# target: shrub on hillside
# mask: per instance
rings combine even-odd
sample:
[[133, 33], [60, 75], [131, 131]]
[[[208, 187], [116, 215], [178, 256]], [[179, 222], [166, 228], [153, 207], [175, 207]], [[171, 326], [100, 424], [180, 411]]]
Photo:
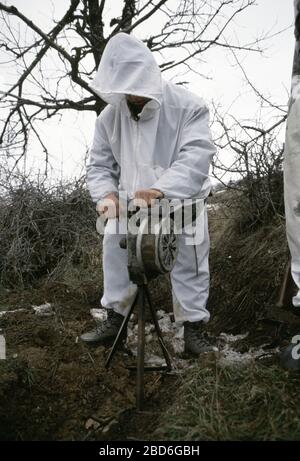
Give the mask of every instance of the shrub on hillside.
[[0, 209], [0, 281], [2, 285], [10, 287], [30, 285], [42, 277], [55, 277], [69, 261], [74, 265], [87, 264], [90, 257], [88, 249], [100, 244], [95, 230], [96, 208], [91, 201], [87, 191], [82, 183], [61, 184], [52, 188], [29, 182], [24, 182], [18, 187], [7, 189], [1, 198]]

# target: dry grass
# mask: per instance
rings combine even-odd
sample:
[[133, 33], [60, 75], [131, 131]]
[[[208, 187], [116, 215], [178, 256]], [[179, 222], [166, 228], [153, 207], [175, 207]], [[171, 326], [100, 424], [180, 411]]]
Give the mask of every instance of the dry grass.
[[168, 410], [155, 434], [159, 439], [195, 441], [206, 440], [210, 441], [229, 440], [249, 440], [253, 441], [280, 440], [300, 440], [300, 410], [299, 375], [289, 374], [275, 365], [268, 367], [256, 364], [250, 367], [236, 368], [222, 368], [215, 362], [209, 367], [192, 369], [184, 378], [184, 380], [175, 397], [175, 404]]
[[210, 228], [212, 244], [210, 257], [211, 265], [211, 285], [210, 308], [213, 313], [213, 324], [217, 329], [238, 330], [248, 330], [251, 325], [255, 327], [255, 321], [263, 315], [264, 310], [276, 303], [281, 283], [288, 257], [288, 252], [285, 231], [285, 222], [278, 214], [274, 216], [266, 223], [247, 227], [248, 217], [247, 201], [239, 194], [235, 195], [231, 192], [223, 197], [217, 212], [211, 213], [210, 220]]
[[[222, 367], [216, 358], [206, 361], [202, 358], [182, 378], [172, 404], [160, 422], [154, 437], [165, 440], [184, 440], [189, 441], [214, 440], [300, 440], [300, 411], [299, 374], [288, 373], [273, 363], [267, 366], [259, 362], [241, 367]], [[211, 260], [211, 285], [210, 308], [212, 312], [211, 330], [218, 334], [222, 331], [235, 333], [250, 332], [249, 337], [238, 345], [244, 352], [263, 335], [268, 337], [266, 319], [276, 332], [276, 336], [270, 334], [271, 343], [275, 339], [276, 345], [281, 344], [283, 339], [289, 336], [286, 319], [288, 313], [286, 309], [274, 309], [288, 256], [285, 232], [285, 222], [277, 212], [265, 222], [249, 221], [249, 211], [247, 207], [247, 199], [241, 194], [230, 191], [221, 195], [219, 200], [211, 200], [217, 209], [210, 211], [210, 230], [212, 239]], [[270, 315], [276, 311], [277, 317]], [[292, 315], [292, 324], [296, 317]]]

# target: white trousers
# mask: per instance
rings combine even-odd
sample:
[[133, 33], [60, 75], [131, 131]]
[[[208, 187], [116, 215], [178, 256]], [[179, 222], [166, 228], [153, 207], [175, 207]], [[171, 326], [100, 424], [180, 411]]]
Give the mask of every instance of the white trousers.
[[[300, 176], [300, 95], [292, 105], [288, 116], [287, 125], [285, 149], [284, 168], [284, 188], [287, 237], [292, 259], [291, 270], [293, 278], [298, 288], [298, 293], [293, 299], [293, 303], [295, 307], [300, 307], [300, 192], [299, 190]], [[300, 92], [300, 82], [299, 84], [299, 94]]]
[[[197, 234], [202, 236], [195, 241], [190, 234], [184, 233], [178, 236], [179, 251], [175, 265], [170, 275], [171, 277], [173, 304], [175, 320], [179, 322], [188, 321], [201, 321], [208, 322], [210, 315], [206, 307], [209, 291], [209, 267], [208, 263], [209, 249], [209, 239], [206, 206], [197, 221]], [[119, 243], [124, 234], [115, 234], [115, 220], [109, 220], [106, 226], [103, 242], [103, 262], [104, 290], [101, 302], [102, 306], [108, 309], [112, 309], [122, 315], [126, 315], [135, 297], [137, 288], [129, 279], [127, 264], [127, 251], [120, 248]], [[193, 240], [198, 243], [196, 245], [190, 244]], [[201, 232], [198, 232], [198, 226], [201, 226]]]

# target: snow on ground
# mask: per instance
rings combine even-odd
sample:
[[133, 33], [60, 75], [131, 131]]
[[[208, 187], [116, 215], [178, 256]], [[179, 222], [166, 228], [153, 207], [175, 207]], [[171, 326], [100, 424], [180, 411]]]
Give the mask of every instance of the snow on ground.
[[0, 312], [0, 317], [4, 316], [8, 314], [11, 314], [9, 315], [20, 312], [26, 310], [23, 308], [20, 309], [12, 310], [5, 310]]
[[210, 211], [217, 212], [221, 207], [221, 205], [217, 204], [208, 204], [207, 206], [207, 210]]
[[[264, 344], [257, 348], [251, 348], [246, 352], [242, 353], [236, 350], [234, 344], [238, 341], [244, 340], [248, 335], [248, 333], [234, 336], [234, 335], [223, 333], [215, 340], [219, 350], [218, 356], [219, 364], [223, 366], [248, 366], [256, 360], [278, 354], [280, 348], [270, 349], [264, 349]], [[179, 371], [192, 365], [187, 359], [183, 357], [184, 347], [184, 340], [183, 338], [184, 328], [182, 323], [172, 321], [172, 315], [162, 310], [157, 310], [157, 317], [164, 339], [167, 348], [170, 354], [172, 361], [173, 371]], [[159, 366], [166, 364], [157, 339], [154, 324], [147, 322], [145, 328], [145, 361], [146, 365]], [[128, 326], [128, 336], [126, 346], [133, 356], [137, 355], [138, 328], [135, 315], [133, 315], [130, 320]], [[47, 316], [52, 316], [55, 312], [54, 304], [46, 303], [41, 305], [32, 307], [36, 315]], [[96, 322], [104, 321], [107, 317], [106, 310], [102, 308], [89, 310]], [[20, 309], [0, 312], [0, 316], [11, 315], [26, 309]]]
[[[245, 353], [238, 352], [234, 346], [235, 342], [245, 340], [249, 333], [234, 336], [234, 335], [223, 333], [215, 340], [219, 350], [218, 356], [220, 365], [225, 366], [246, 366], [258, 359], [279, 353], [279, 349], [271, 349], [265, 350], [263, 346], [256, 348], [251, 348]], [[183, 357], [184, 347], [183, 335], [184, 331], [182, 323], [173, 322], [170, 314], [158, 309], [157, 314], [158, 320], [164, 339], [167, 348], [171, 356], [173, 369], [176, 372], [191, 366], [190, 361]], [[157, 341], [157, 337], [153, 323], [146, 323], [145, 330], [145, 361], [146, 365], [159, 366], [166, 364]], [[137, 354], [138, 327], [135, 316], [132, 316], [128, 325], [128, 337], [126, 346], [134, 357]], [[98, 322], [106, 318], [106, 313], [104, 309], [92, 309], [91, 313]]]
[[[219, 350], [218, 356], [220, 365], [225, 366], [246, 366], [258, 359], [280, 353], [278, 348], [265, 350], [263, 346], [256, 348], [251, 348], [246, 352], [242, 353], [235, 350], [234, 343], [245, 339], [248, 335], [248, 333], [241, 335], [230, 335], [222, 332], [216, 340], [216, 344]], [[184, 359], [182, 356], [184, 350], [183, 329], [182, 323], [172, 322], [169, 313], [159, 310], [157, 313], [159, 324], [163, 334], [166, 345], [172, 358], [172, 364], [174, 368], [178, 370], [191, 366], [188, 360]], [[137, 352], [137, 331], [138, 327], [132, 320], [129, 322], [127, 346], [131, 351], [134, 356]], [[147, 322], [145, 330], [145, 337], [146, 349], [154, 350], [151, 347], [156, 340], [156, 334], [153, 324]], [[161, 357], [160, 349], [154, 348], [155, 352], [157, 350], [160, 356], [152, 352], [146, 352], [146, 359], [147, 364], [156, 365], [160, 365], [165, 362]]]
[[265, 350], [263, 345], [258, 348], [250, 348], [247, 352], [241, 353], [234, 349], [234, 343], [241, 340], [245, 339], [248, 335], [248, 333], [241, 335], [236, 335], [236, 336], [225, 334], [227, 333], [221, 333], [219, 339], [220, 343], [222, 344], [220, 357], [219, 361], [220, 365], [225, 366], [244, 366], [248, 365], [256, 360], [263, 358], [270, 357], [279, 353], [279, 348]]
[[[55, 311], [54, 306], [55, 305], [48, 303], [43, 304], [38, 306], [34, 305], [31, 306], [37, 315], [45, 316], [49, 316], [53, 315]], [[4, 316], [5, 315], [11, 315], [27, 310], [29, 310], [25, 308], [22, 308], [14, 310], [9, 310], [1, 311], [0, 313], [0, 317]]]
[[101, 308], [94, 308], [90, 310], [90, 312], [92, 316], [95, 320], [96, 322], [100, 322], [106, 320], [107, 316], [107, 313], [105, 309]]
[[50, 316], [54, 314], [54, 309], [53, 305], [49, 303], [47, 303], [37, 306], [33, 305], [32, 307], [37, 315], [48, 316]]
[[[182, 324], [172, 322], [170, 314], [160, 310], [157, 313], [158, 322], [167, 348], [171, 356], [173, 365], [176, 369], [180, 364], [180, 359], [177, 359], [176, 355], [182, 353], [184, 348], [183, 337], [183, 328]], [[153, 323], [146, 323], [145, 332], [145, 362], [147, 365], [160, 366], [165, 364], [164, 358], [158, 343], [156, 331]], [[128, 327], [128, 332], [127, 347], [135, 357], [137, 354], [138, 325], [134, 321], [133, 316], [130, 320]]]

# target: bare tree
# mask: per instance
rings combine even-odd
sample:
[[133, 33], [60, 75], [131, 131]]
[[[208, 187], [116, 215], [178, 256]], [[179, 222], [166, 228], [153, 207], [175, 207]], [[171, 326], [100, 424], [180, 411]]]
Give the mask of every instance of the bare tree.
[[[16, 165], [28, 149], [29, 133], [38, 140], [47, 159], [48, 154], [47, 141], [40, 135], [36, 122], [60, 115], [67, 110], [101, 112], [105, 104], [97, 96], [89, 86], [89, 82], [98, 66], [107, 41], [120, 30], [129, 33], [137, 31], [141, 37], [145, 23], [153, 24], [153, 33], [144, 37], [145, 44], [157, 55], [162, 72], [172, 71], [175, 67], [181, 74], [190, 70], [197, 71], [197, 60], [202, 59], [206, 51], [213, 47], [223, 47], [235, 50], [260, 51], [260, 41], [250, 44], [241, 44], [226, 37], [230, 24], [242, 13], [256, 1], [253, 0], [124, 0], [120, 16], [112, 19], [109, 25], [105, 23], [106, 18], [105, 9], [108, 3], [104, 0], [70, 0], [68, 9], [58, 21], [53, 21], [53, 29], [43, 30], [27, 16], [15, 7], [0, 3], [0, 56], [3, 64], [14, 66], [16, 78], [0, 93], [0, 143], [3, 155], [14, 156]], [[158, 31], [155, 23], [157, 16], [162, 24]], [[55, 66], [55, 73], [50, 67], [51, 59]]]
[[258, 111], [255, 117], [248, 114], [246, 119], [238, 118], [227, 112], [222, 112], [221, 108], [214, 104], [214, 122], [215, 142], [218, 148], [218, 153], [213, 161], [213, 176], [224, 186], [241, 192], [247, 197], [248, 214], [255, 223], [268, 221], [272, 215], [284, 216], [283, 204], [283, 174], [282, 169], [284, 145], [283, 140], [284, 125], [287, 119], [287, 104], [281, 105], [273, 101], [273, 97], [263, 93], [250, 78], [235, 51], [232, 47], [230, 51], [237, 67], [240, 71], [248, 89], [252, 91], [253, 96], [259, 101]]
[[[272, 110], [269, 120], [265, 117], [257, 117], [250, 121], [237, 118], [230, 114], [221, 112], [220, 108], [214, 105], [214, 120], [215, 142], [218, 148], [218, 152], [213, 161], [213, 176], [225, 187], [242, 193], [236, 195], [236, 205], [243, 208], [244, 224], [248, 226], [269, 222], [273, 215], [283, 219], [284, 213], [283, 188], [283, 173], [282, 169], [284, 145], [282, 139], [282, 133], [287, 116], [286, 107], [280, 106], [269, 100], [249, 81], [249, 83], [256, 95], [259, 95], [261, 102], [261, 110], [268, 108]], [[242, 194], [246, 200], [240, 200]]]

